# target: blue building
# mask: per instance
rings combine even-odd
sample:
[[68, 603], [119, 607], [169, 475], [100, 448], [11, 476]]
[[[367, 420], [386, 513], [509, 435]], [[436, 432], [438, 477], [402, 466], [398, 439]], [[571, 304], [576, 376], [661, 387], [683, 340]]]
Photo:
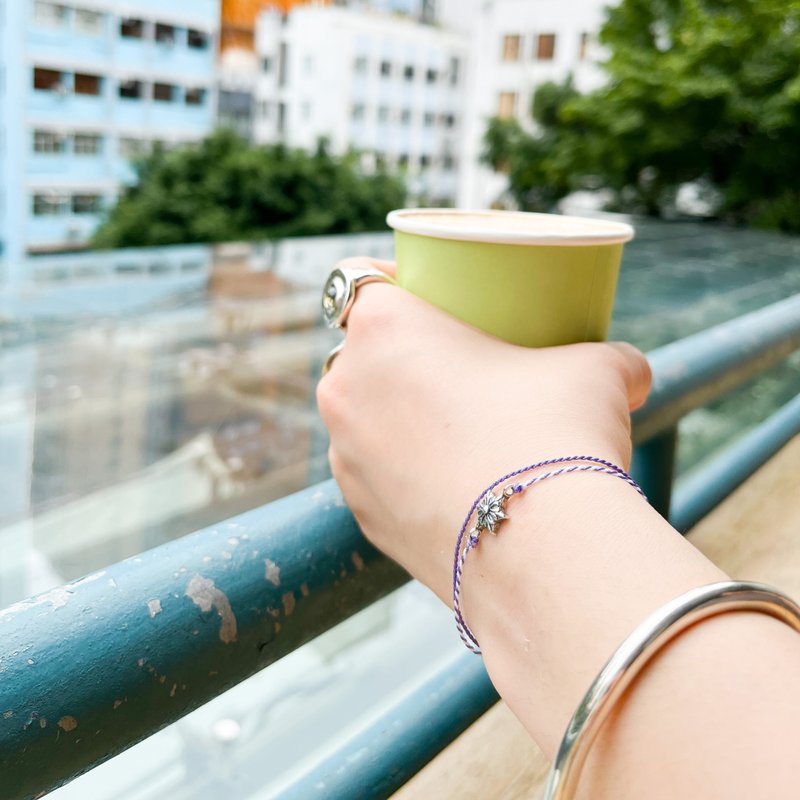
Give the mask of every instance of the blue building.
[[200, 139], [213, 128], [215, 115], [213, 93], [220, 0], [127, 0], [124, 4], [109, 0], [46, 2], [39, 0], [0, 0], [0, 260], [5, 260], [5, 274], [0, 279], [6, 286], [26, 280], [17, 266], [22, 255], [82, 247], [123, 185], [135, 177], [130, 162], [156, 144], [167, 148]]

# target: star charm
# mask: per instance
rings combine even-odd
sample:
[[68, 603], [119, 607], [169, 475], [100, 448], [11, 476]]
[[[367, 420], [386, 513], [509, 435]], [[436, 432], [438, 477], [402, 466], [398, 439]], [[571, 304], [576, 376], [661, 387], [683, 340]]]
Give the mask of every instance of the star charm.
[[500, 496], [496, 496], [490, 489], [481, 499], [478, 504], [476, 511], [477, 515], [477, 521], [476, 528], [478, 531], [487, 530], [493, 535], [497, 534], [497, 525], [502, 521], [508, 518], [504, 510], [508, 497], [504, 491]]

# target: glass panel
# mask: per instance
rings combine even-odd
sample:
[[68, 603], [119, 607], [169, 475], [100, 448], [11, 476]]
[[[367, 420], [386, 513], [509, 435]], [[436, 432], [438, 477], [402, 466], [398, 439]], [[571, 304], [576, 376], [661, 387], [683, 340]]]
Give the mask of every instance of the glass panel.
[[75, 9], [75, 29], [80, 32], [93, 35], [97, 35], [103, 32], [105, 15], [100, 12], [84, 9]]
[[68, 11], [67, 6], [60, 4], [38, 0], [34, 4], [34, 19], [36, 23], [44, 26], [63, 27], [68, 23]]
[[98, 134], [75, 134], [73, 147], [75, 154], [86, 155], [98, 155], [101, 151], [102, 136]]
[[205, 32], [190, 28], [187, 32], [187, 45], [189, 48], [202, 50], [208, 48], [209, 42], [209, 35]]
[[153, 99], [157, 101], [167, 102], [171, 102], [174, 100], [175, 90], [177, 88], [170, 84], [160, 83], [154, 83], [153, 88]]

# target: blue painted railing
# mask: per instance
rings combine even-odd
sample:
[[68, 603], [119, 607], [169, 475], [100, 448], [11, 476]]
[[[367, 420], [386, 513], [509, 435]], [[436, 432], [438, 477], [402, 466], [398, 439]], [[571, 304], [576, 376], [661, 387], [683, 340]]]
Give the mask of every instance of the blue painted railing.
[[[365, 542], [333, 482], [326, 482], [0, 611], [0, 772], [3, 798], [19, 800], [40, 796], [150, 735], [402, 584], [408, 577]], [[800, 295], [649, 353], [655, 384], [648, 405], [634, 416], [635, 471], [655, 505], [683, 531], [695, 523], [800, 430], [800, 400], [793, 401], [672, 490], [677, 423], [688, 411], [707, 403], [800, 349]], [[497, 699], [479, 660], [465, 652], [283, 791], [283, 799], [387, 797]]]

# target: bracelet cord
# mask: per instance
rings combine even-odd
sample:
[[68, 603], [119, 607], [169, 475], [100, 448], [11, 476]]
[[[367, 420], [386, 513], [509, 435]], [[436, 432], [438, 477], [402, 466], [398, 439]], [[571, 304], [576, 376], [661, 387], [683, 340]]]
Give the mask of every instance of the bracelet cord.
[[620, 478], [633, 487], [646, 500], [645, 494], [629, 474], [610, 461], [592, 456], [568, 456], [544, 460], [513, 471], [494, 481], [473, 503], [460, 529], [455, 546], [453, 570], [453, 609], [456, 627], [462, 641], [469, 650], [477, 655], [481, 653], [480, 645], [465, 620], [461, 608], [461, 588], [464, 566], [469, 552], [478, 546], [481, 531], [477, 527], [472, 529], [467, 537], [467, 542], [462, 551], [462, 547], [470, 520], [481, 502], [500, 484], [525, 473], [548, 466], [569, 463], [573, 466], [566, 466], [537, 475], [527, 481], [511, 483], [504, 489], [503, 496], [508, 498], [523, 491], [547, 479], [574, 472], [596, 472]]

